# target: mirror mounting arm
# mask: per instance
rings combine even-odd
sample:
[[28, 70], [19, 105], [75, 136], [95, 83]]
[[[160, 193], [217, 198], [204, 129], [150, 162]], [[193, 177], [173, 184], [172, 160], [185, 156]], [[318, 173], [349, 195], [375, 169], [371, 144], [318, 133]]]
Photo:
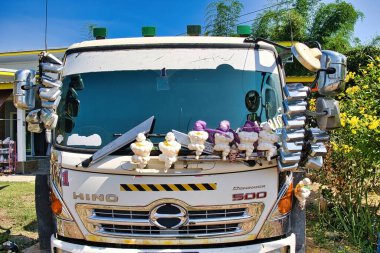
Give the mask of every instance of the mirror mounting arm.
[[330, 113], [326, 110], [322, 112], [316, 112], [307, 110], [306, 112], [305, 110], [305, 114], [306, 116], [315, 117], [321, 117], [329, 115]]

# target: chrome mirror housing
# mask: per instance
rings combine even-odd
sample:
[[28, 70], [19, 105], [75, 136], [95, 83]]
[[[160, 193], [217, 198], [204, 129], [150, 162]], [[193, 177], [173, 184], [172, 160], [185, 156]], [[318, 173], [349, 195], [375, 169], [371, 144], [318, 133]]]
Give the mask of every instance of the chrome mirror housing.
[[341, 127], [340, 117], [340, 113], [338, 101], [335, 100], [331, 98], [321, 97], [316, 99], [316, 112], [320, 114], [326, 114], [323, 116], [319, 116], [316, 118], [318, 126], [321, 130], [330, 130], [335, 129]]
[[58, 120], [58, 115], [53, 111], [49, 109], [45, 108], [41, 109], [41, 117], [40, 115], [41, 120], [43, 123], [46, 129], [53, 129], [56, 127]]
[[64, 66], [56, 64], [50, 63], [40, 63], [40, 65], [42, 72], [46, 72], [58, 74], [62, 71], [63, 67]]
[[52, 54], [48, 52], [43, 52], [42, 55], [42, 62], [46, 63], [50, 63], [54, 64], [63, 65], [63, 62], [55, 56]]
[[32, 110], [35, 106], [35, 89], [34, 91], [35, 83], [35, 71], [31, 70], [20, 70], [15, 73], [15, 79], [13, 89], [13, 102], [15, 107], [19, 109], [28, 110]]
[[44, 75], [43, 75], [41, 79], [43, 85], [48, 88], [61, 88], [62, 86], [62, 82], [60, 80], [56, 80], [48, 76]]
[[315, 157], [309, 157], [307, 161], [306, 162], [304, 167], [308, 169], [318, 169], [322, 168], [323, 164], [323, 157], [321, 156], [317, 156]]
[[50, 109], [52, 109], [56, 110], [61, 100], [61, 96], [59, 96], [56, 100], [52, 101], [46, 100], [41, 100], [41, 103], [42, 107]]
[[39, 91], [39, 95], [42, 100], [54, 101], [58, 99], [58, 98], [61, 94], [62, 93], [60, 89], [56, 88], [40, 88]]
[[327, 50], [323, 50], [321, 58], [321, 68], [318, 75], [318, 90], [319, 94], [326, 96], [334, 96], [338, 94], [343, 91], [344, 91], [345, 87], [345, 80], [347, 72], [347, 59], [344, 55], [337, 52]]
[[41, 133], [43, 130], [43, 128], [40, 123], [28, 123], [28, 128], [27, 128], [29, 132], [36, 133]]
[[30, 111], [26, 117], [26, 122], [34, 124], [41, 123], [40, 116], [41, 110], [39, 109], [35, 109], [37, 110]]

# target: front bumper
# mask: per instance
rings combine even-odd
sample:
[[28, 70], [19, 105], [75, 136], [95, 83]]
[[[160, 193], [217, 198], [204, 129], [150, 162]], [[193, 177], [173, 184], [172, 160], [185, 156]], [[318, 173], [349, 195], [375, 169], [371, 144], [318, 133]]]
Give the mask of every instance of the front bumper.
[[54, 237], [54, 234], [51, 238], [51, 244], [52, 252], [63, 253], [69, 252], [78, 253], [102, 253], [106, 252], [121, 253], [254, 253], [258, 252], [262, 253], [267, 252], [275, 252], [281, 253], [287, 251], [281, 251], [285, 249], [283, 248], [289, 247], [289, 253], [295, 253], [295, 235], [291, 234], [290, 236], [283, 239], [262, 243], [245, 246], [231, 247], [199, 249], [170, 249], [170, 245], [168, 249], [151, 249], [147, 250], [141, 249], [126, 249], [103, 247], [88, 246], [76, 244], [65, 242]]

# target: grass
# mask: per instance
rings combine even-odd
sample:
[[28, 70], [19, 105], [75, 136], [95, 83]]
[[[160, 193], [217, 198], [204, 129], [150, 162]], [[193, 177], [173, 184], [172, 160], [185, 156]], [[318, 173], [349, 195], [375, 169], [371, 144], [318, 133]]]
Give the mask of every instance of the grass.
[[307, 253], [342, 253], [361, 252], [358, 248], [348, 242], [348, 240], [343, 233], [337, 231], [331, 226], [325, 227], [326, 222], [323, 222], [323, 215], [320, 214], [319, 207], [320, 194], [318, 191], [318, 187], [314, 188], [316, 189], [312, 189], [312, 193], [310, 197], [307, 202], [306, 214], [307, 228], [306, 226], [307, 244]]
[[36, 243], [38, 237], [37, 230], [37, 222], [35, 210], [34, 191], [34, 183], [26, 182], [0, 182], [0, 226], [4, 228], [10, 228], [11, 232], [10, 240], [15, 242], [22, 249], [23, 249]]

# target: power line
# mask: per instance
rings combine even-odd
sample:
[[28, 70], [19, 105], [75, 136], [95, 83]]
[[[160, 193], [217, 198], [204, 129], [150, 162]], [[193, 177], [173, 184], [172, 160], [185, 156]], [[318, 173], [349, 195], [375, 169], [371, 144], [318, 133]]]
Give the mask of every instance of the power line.
[[[290, 3], [293, 1], [285, 1], [283, 2], [282, 2], [266, 7], [256, 10], [242, 14], [237, 17], [238, 18], [252, 14], [266, 10], [274, 7]], [[236, 24], [238, 25], [246, 23], [257, 20], [257, 19], [262, 18], [260, 17], [258, 18], [257, 18], [243, 22]], [[180, 36], [188, 34], [185, 32], [183, 33], [178, 34], [175, 36]], [[228, 21], [232, 20], [233, 19], [229, 19]], [[294, 9], [293, 7], [292, 9]], [[287, 10], [289, 10], [288, 8]]]
[[270, 6], [260, 9], [250, 12], [243, 14], [239, 16], [238, 17], [238, 18], [252, 14], [268, 9], [281, 5], [287, 4], [293, 2], [291, 1], [283, 1], [285, 2], [281, 2], [277, 4]]
[[[253, 19], [238, 23], [235, 25], [238, 25], [246, 23], [255, 21], [260, 19], [264, 17], [265, 16], [260, 16], [262, 17], [258, 17]], [[283, 10], [279, 11], [282, 12], [283, 12], [295, 9], [295, 6], [294, 8], [290, 8]], [[274, 13], [271, 15], [276, 15], [279, 13]]]

